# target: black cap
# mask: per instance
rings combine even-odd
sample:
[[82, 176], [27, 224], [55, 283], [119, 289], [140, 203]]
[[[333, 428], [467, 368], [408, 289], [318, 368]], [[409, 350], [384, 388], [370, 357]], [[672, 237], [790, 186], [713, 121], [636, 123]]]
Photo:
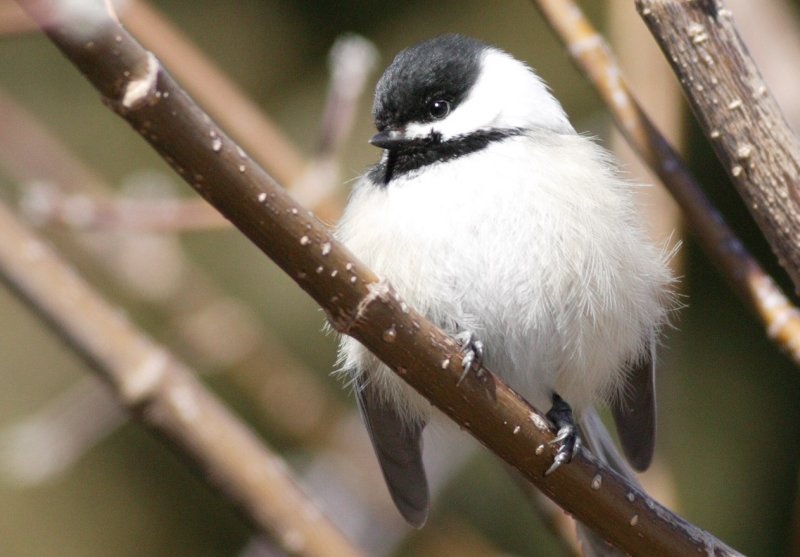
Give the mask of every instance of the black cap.
[[373, 109], [376, 128], [380, 131], [387, 129], [398, 129], [410, 122], [425, 122], [433, 120], [427, 108], [431, 101], [442, 99], [447, 101], [453, 109], [465, 98], [477, 79], [480, 72], [482, 54], [489, 46], [474, 39], [454, 34], [448, 34], [431, 39], [402, 51], [395, 58], [377, 84]]

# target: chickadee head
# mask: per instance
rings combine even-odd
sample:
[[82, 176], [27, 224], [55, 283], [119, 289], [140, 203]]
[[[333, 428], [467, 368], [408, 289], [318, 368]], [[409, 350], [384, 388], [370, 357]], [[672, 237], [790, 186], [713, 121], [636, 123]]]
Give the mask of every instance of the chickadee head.
[[424, 42], [399, 53], [377, 83], [373, 112], [378, 133], [371, 140], [372, 144], [385, 149], [421, 148], [462, 138], [475, 133], [502, 130], [524, 130], [539, 127], [559, 132], [573, 131], [558, 101], [551, 96], [544, 84], [529, 67], [502, 51], [473, 39], [457, 35], [444, 35]]

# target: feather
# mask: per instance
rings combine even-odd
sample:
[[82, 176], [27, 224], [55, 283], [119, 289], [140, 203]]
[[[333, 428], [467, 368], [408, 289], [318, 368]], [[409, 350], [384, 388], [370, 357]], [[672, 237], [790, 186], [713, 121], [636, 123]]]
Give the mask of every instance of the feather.
[[[655, 368], [654, 347], [646, 355], [632, 370], [627, 381], [624, 396], [616, 397], [611, 404], [611, 409], [621, 444], [626, 456], [633, 467], [639, 471], [645, 471], [649, 466], [653, 456], [655, 440], [655, 416], [656, 412], [655, 393]], [[656, 343], [652, 342], [651, 347]]]
[[390, 494], [398, 510], [408, 523], [417, 528], [421, 528], [426, 521], [430, 504], [428, 484], [422, 461], [421, 435], [425, 424], [417, 422], [409, 423], [398, 414], [396, 405], [388, 403], [363, 376], [357, 379], [355, 387], [359, 411], [366, 427]]

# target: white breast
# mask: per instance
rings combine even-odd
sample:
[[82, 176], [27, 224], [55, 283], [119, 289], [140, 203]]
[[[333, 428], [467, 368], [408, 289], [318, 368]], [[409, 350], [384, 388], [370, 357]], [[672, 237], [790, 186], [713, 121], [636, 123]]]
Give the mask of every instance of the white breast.
[[[670, 276], [661, 251], [648, 244], [633, 207], [632, 186], [616, 177], [599, 147], [579, 135], [544, 132], [542, 136], [507, 139], [484, 150], [446, 163], [436, 164], [392, 181], [387, 187], [377, 187], [364, 180], [357, 185], [337, 234], [361, 260], [393, 284], [406, 301], [452, 334], [468, 328], [486, 344], [486, 364], [539, 409], [548, 410], [552, 391], [558, 392], [578, 413], [600, 399], [607, 399], [621, 388], [627, 365], [641, 356], [666, 320]], [[411, 417], [429, 406], [352, 339], [343, 338], [340, 353], [341, 368], [353, 374], [368, 367], [375, 368], [388, 396], [407, 409]]]

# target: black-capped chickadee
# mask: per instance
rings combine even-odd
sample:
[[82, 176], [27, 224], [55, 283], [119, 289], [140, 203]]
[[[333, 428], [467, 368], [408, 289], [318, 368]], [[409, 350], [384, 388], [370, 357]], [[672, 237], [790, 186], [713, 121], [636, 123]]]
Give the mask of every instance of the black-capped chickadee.
[[[580, 425], [582, 438], [592, 449], [598, 421], [590, 416], [596, 402], [610, 403], [626, 457], [636, 469], [646, 469], [653, 454], [655, 425], [654, 354], [657, 337], [671, 308], [671, 275], [664, 252], [649, 243], [634, 206], [633, 186], [620, 178], [608, 152], [576, 132], [556, 99], [532, 69], [501, 50], [463, 36], [447, 35], [423, 42], [398, 54], [377, 84], [373, 112], [378, 132], [370, 142], [385, 150], [381, 159], [355, 186], [336, 234], [354, 254], [394, 286], [403, 299], [462, 342], [469, 362], [481, 360], [537, 408], [546, 410], [558, 433], [559, 448], [551, 471], [571, 459]], [[428, 487], [421, 459], [420, 435], [431, 414], [431, 405], [354, 339], [341, 338], [339, 366], [353, 378], [358, 403], [393, 500], [408, 522], [419, 527], [426, 521], [429, 505]]]

